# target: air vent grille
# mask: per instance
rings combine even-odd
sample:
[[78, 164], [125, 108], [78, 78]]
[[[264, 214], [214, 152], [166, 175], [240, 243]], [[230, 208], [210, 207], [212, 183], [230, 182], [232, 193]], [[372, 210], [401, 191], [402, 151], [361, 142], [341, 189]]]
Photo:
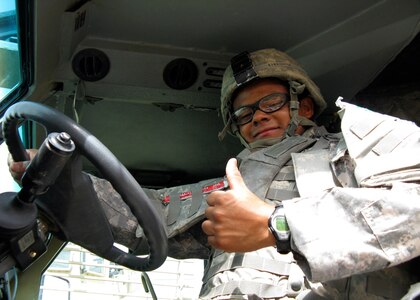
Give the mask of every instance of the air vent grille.
[[110, 67], [110, 62], [108, 57], [103, 51], [96, 49], [92, 48], [88, 48], [80, 51], [75, 55], [72, 61], [72, 67], [74, 72], [81, 80], [88, 81], [97, 81], [105, 77], [109, 73]]
[[171, 61], [165, 68], [163, 74], [163, 78], [166, 84], [170, 87], [177, 90], [181, 90], [186, 89], [192, 86], [196, 82], [198, 75], [198, 69], [194, 62], [188, 59], [184, 58], [179, 58]]

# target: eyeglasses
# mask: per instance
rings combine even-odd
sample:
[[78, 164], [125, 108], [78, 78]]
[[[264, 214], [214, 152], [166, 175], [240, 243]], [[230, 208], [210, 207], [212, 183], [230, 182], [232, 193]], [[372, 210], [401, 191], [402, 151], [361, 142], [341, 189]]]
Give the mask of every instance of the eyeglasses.
[[280, 110], [290, 99], [288, 94], [280, 93], [274, 93], [264, 97], [255, 103], [251, 105], [242, 106], [233, 112], [233, 121], [239, 126], [249, 123], [253, 118], [254, 114], [256, 110], [260, 110], [265, 113], [271, 113]]

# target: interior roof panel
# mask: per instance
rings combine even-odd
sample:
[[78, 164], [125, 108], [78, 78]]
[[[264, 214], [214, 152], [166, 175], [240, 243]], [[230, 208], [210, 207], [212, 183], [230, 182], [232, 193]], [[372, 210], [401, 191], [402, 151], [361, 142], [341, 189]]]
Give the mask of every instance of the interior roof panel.
[[[232, 55], [245, 50], [252, 51], [258, 49], [271, 47], [286, 51], [299, 61], [319, 85], [328, 102], [334, 102], [339, 95], [350, 99], [360, 90], [368, 85], [379, 73], [414, 37], [419, 30], [420, 2], [416, 0], [405, 0], [403, 4], [399, 0], [309, 1], [304, 0], [283, 2], [274, 0], [264, 1], [199, 1], [195, 0], [170, 2], [161, 0], [153, 1], [135, 1], [127, 0], [116, 2], [112, 0], [94, 0], [93, 19], [95, 25], [89, 28], [89, 35], [128, 42], [152, 44], [168, 47], [218, 52]], [[354, 82], [345, 82], [342, 78], [356, 67], [364, 70]]]
[[[275, 0], [265, 1], [202, 1], [193, 0], [187, 1], [119, 1], [117, 6], [115, 0], [95, 0], [95, 25], [92, 29], [92, 34], [112, 38], [172, 45], [182, 47], [190, 47], [206, 49], [217, 51], [228, 51], [237, 52], [256, 43], [249, 38], [264, 35], [259, 40], [263, 43], [271, 42], [272, 46], [284, 49], [290, 48], [346, 20], [381, 6], [384, 1], [371, 0], [339, 1], [290, 1], [286, 4]], [[255, 45], [256, 48], [268, 45]], [[327, 14], [318, 12], [325, 12], [332, 12]]]

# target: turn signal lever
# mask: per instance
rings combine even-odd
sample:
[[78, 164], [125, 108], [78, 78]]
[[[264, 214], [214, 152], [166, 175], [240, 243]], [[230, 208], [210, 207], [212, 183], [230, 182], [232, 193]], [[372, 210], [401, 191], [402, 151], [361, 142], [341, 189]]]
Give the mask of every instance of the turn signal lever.
[[[10, 251], [16, 262], [18, 267], [22, 270], [26, 268], [42, 254], [46, 251], [45, 239], [38, 228], [37, 222], [38, 210], [34, 202], [37, 196], [41, 195], [47, 192], [49, 187], [54, 183], [62, 171], [75, 149], [75, 145], [67, 133], [50, 133], [39, 149], [37, 154], [31, 162], [28, 167], [22, 178], [22, 189], [17, 193], [9, 192], [0, 194], [0, 243], [10, 243]], [[4, 253], [0, 253], [2, 257]]]
[[64, 132], [60, 133], [50, 133], [44, 142], [41, 146], [33, 160], [32, 160], [22, 178], [22, 188], [17, 197], [22, 201], [28, 203], [32, 203], [35, 197], [45, 193], [52, 184], [53, 184], [60, 174], [75, 148], [74, 144], [70, 137], [67, 133]]

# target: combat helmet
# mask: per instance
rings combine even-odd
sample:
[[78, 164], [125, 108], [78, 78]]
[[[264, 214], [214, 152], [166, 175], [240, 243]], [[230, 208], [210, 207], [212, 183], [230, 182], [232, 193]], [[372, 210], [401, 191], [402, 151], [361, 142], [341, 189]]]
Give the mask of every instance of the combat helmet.
[[293, 135], [298, 125], [316, 125], [312, 121], [298, 115], [299, 104], [298, 97], [306, 90], [313, 99], [315, 106], [314, 118], [318, 117], [326, 107], [327, 105], [321, 94], [319, 89], [299, 64], [287, 54], [275, 49], [263, 49], [251, 53], [243, 52], [232, 58], [231, 63], [227, 68], [224, 73], [221, 91], [221, 110], [223, 121], [225, 125], [223, 131], [219, 134], [219, 138], [223, 139], [224, 135], [228, 132], [239, 137], [242, 143], [247, 147], [249, 146], [240, 135], [238, 128], [231, 118], [232, 108], [232, 96], [238, 88], [251, 81], [258, 78], [277, 78], [289, 83], [290, 103], [290, 110], [291, 120], [286, 134]]

